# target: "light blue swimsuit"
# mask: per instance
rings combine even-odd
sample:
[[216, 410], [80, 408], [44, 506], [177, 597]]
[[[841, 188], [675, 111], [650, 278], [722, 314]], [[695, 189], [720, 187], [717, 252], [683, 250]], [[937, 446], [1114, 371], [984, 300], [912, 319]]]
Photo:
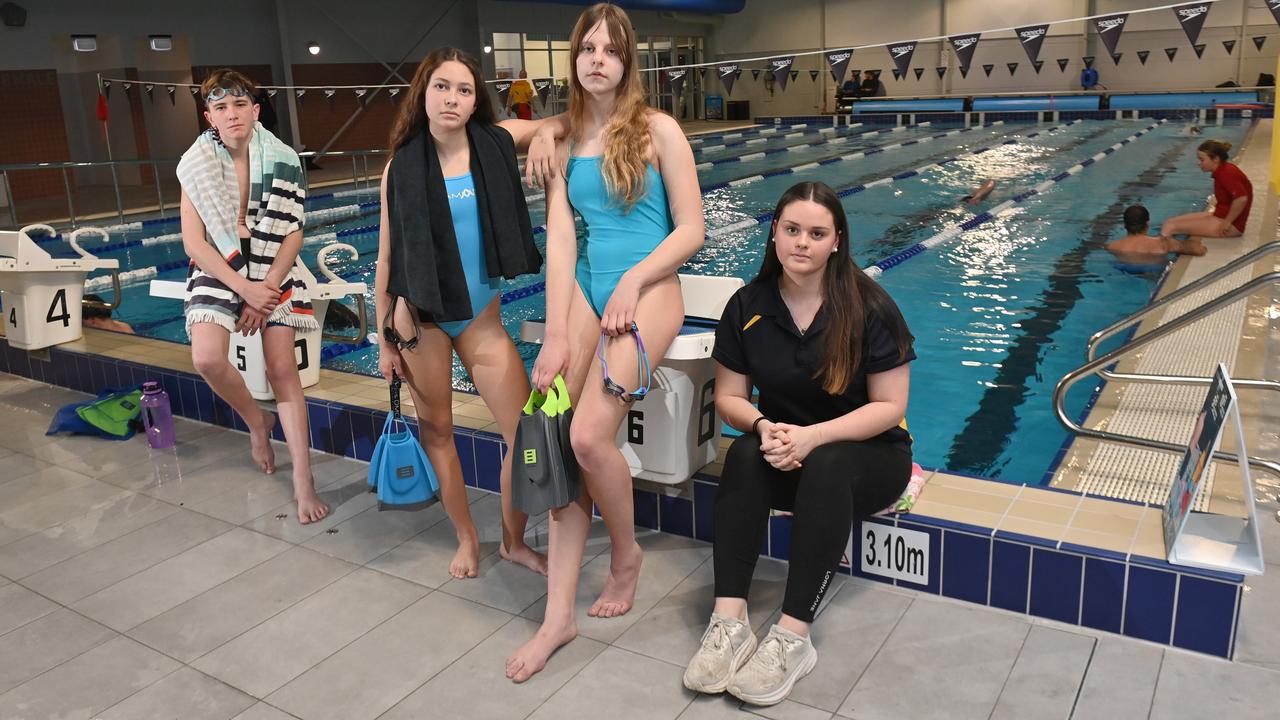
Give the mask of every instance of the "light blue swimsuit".
[[473, 316], [467, 320], [437, 323], [439, 327], [451, 337], [457, 338], [468, 326], [493, 300], [498, 295], [501, 281], [488, 275], [481, 235], [477, 201], [472, 174], [444, 179], [460, 257], [468, 288]]
[[602, 317], [604, 309], [622, 275], [644, 259], [668, 236], [674, 227], [662, 178], [652, 165], [648, 165], [645, 176], [645, 192], [628, 213], [624, 204], [610, 198], [600, 165], [602, 157], [570, 157], [568, 169], [568, 197], [573, 208], [582, 216], [586, 229], [586, 249], [577, 262], [576, 280], [598, 317]]

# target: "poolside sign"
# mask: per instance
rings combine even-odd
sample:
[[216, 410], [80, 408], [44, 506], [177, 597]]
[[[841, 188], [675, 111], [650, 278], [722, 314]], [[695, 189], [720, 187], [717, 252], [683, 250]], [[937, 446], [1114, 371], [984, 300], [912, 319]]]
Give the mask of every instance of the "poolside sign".
[[[1172, 484], [1162, 513], [1163, 531], [1168, 561], [1172, 563], [1245, 574], [1261, 574], [1264, 568], [1253, 486], [1250, 476], [1242, 423], [1236, 396], [1225, 366], [1219, 363]], [[1240, 462], [1238, 466], [1242, 487], [1239, 495], [1244, 501], [1245, 517], [1193, 511], [1197, 496], [1201, 492], [1210, 469], [1210, 460], [1219, 447], [1229, 420], [1234, 426]]]

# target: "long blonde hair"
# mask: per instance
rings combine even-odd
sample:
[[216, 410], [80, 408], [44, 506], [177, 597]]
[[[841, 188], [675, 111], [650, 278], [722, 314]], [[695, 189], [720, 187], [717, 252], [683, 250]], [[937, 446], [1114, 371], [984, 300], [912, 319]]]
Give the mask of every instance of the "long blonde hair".
[[604, 146], [602, 171], [610, 197], [622, 201], [628, 211], [645, 192], [645, 176], [651, 144], [651, 138], [645, 92], [636, 66], [637, 46], [636, 36], [629, 17], [623, 9], [610, 3], [598, 3], [583, 11], [574, 27], [570, 41], [574, 70], [570, 74], [570, 92], [569, 117], [572, 136], [579, 141], [585, 124], [586, 93], [577, 75], [577, 60], [588, 32], [600, 22], [604, 22], [624, 68], [622, 77], [616, 91], [615, 106], [603, 133], [602, 141]]

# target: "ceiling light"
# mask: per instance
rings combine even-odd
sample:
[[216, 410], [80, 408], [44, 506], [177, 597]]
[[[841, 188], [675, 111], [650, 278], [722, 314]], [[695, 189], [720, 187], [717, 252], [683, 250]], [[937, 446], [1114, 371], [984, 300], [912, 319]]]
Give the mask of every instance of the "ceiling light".
[[149, 35], [149, 45], [152, 51], [170, 51], [173, 47], [171, 35]]
[[80, 52], [95, 52], [97, 48], [96, 35], [71, 35], [73, 50]]
[[314, 56], [320, 54], [320, 48], [319, 44], [313, 41], [307, 44], [307, 50], [310, 54]]

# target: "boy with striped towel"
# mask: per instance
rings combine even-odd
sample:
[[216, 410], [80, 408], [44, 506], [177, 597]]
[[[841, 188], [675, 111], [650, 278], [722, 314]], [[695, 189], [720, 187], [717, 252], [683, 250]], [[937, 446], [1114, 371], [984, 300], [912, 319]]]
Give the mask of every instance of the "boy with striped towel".
[[310, 466], [308, 417], [294, 350], [295, 332], [317, 329], [308, 290], [294, 266], [302, 244], [303, 201], [306, 193], [298, 154], [259, 124], [255, 83], [234, 70], [222, 69], [211, 73], [199, 89], [205, 104], [204, 116], [210, 126], [183, 155], [176, 172], [182, 187], [181, 210], [183, 244], [190, 262], [184, 309], [195, 368], [214, 391], [236, 411], [250, 430], [252, 460], [267, 474], [276, 470], [270, 439], [276, 415], [257, 406], [241, 376], [227, 359], [231, 332], [252, 335], [261, 331], [267, 378], [271, 384], [292, 462], [294, 492], [301, 524], [319, 521], [330, 511], [316, 494]]

